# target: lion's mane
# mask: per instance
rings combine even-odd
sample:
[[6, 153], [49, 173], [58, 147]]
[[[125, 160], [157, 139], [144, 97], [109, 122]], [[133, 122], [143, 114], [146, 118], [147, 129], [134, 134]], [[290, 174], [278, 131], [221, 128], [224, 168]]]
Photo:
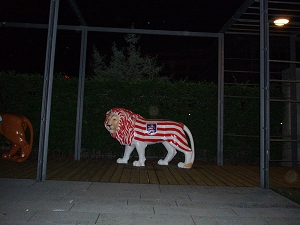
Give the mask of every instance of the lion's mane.
[[118, 128], [116, 132], [111, 134], [111, 136], [119, 141], [121, 145], [131, 145], [134, 135], [134, 131], [136, 119], [139, 117], [140, 118], [144, 118], [137, 114], [136, 114], [129, 110], [121, 108], [112, 108], [106, 115], [106, 120], [104, 121], [107, 121], [109, 116], [113, 114], [118, 116], [119, 118], [119, 124]]

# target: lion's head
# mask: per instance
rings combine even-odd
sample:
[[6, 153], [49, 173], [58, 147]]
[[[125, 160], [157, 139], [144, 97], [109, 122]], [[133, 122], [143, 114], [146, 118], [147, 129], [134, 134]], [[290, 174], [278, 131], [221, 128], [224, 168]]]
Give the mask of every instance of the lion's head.
[[114, 108], [112, 109], [106, 113], [106, 118], [104, 122], [105, 128], [110, 132], [111, 136], [115, 138], [123, 145], [131, 145], [134, 133], [134, 127], [136, 119], [139, 115], [134, 113], [129, 110], [122, 108]]

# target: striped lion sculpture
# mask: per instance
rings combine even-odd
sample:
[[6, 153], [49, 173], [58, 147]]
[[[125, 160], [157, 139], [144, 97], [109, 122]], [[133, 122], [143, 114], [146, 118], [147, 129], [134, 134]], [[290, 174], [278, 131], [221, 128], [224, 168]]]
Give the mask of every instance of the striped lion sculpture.
[[[133, 166], [145, 166], [145, 149], [149, 144], [162, 143], [167, 150], [167, 154], [165, 158], [158, 161], [158, 165], [167, 165], [173, 159], [177, 152], [177, 150], [185, 154], [185, 162], [178, 162], [178, 167], [190, 169], [193, 165], [195, 152], [194, 149], [194, 143], [192, 135], [189, 129], [184, 124], [172, 121], [164, 120], [149, 120], [124, 108], [114, 108], [106, 113], [106, 117], [104, 123], [105, 127], [110, 133], [112, 137], [118, 140], [121, 145], [125, 145], [124, 157], [117, 159], [117, 163], [126, 164], [134, 148], [136, 148], [139, 159], [133, 162]], [[189, 146], [185, 132], [187, 133], [190, 140], [191, 149]]]

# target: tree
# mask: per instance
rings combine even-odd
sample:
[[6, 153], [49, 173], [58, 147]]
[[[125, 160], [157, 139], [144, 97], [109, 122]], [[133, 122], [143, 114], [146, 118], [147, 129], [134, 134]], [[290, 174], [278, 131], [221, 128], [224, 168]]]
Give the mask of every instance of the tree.
[[95, 46], [93, 48], [93, 55], [94, 61], [93, 68], [95, 76], [110, 78], [150, 78], [158, 76], [159, 72], [163, 69], [163, 66], [157, 66], [156, 61], [157, 57], [152, 57], [148, 55], [144, 56], [145, 57], [141, 56], [141, 52], [140, 47], [137, 47], [137, 44], [140, 39], [140, 35], [132, 34], [127, 34], [125, 37], [125, 41], [127, 42], [128, 46], [119, 50], [114, 42], [112, 48], [112, 54], [109, 65], [104, 62], [105, 56], [101, 56], [99, 52]]

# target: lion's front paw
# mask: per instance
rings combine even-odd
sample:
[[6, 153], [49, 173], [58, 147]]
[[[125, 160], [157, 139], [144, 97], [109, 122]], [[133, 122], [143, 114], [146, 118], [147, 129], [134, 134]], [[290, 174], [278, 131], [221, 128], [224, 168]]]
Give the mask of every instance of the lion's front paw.
[[123, 158], [118, 158], [117, 161], [117, 163], [122, 164], [127, 164], [128, 162], [129, 161]]
[[158, 162], [158, 165], [169, 165], [167, 164], [169, 163], [164, 160], [160, 159]]
[[145, 166], [144, 162], [138, 161], [134, 161], [133, 164], [133, 166], [140, 167], [141, 166]]

